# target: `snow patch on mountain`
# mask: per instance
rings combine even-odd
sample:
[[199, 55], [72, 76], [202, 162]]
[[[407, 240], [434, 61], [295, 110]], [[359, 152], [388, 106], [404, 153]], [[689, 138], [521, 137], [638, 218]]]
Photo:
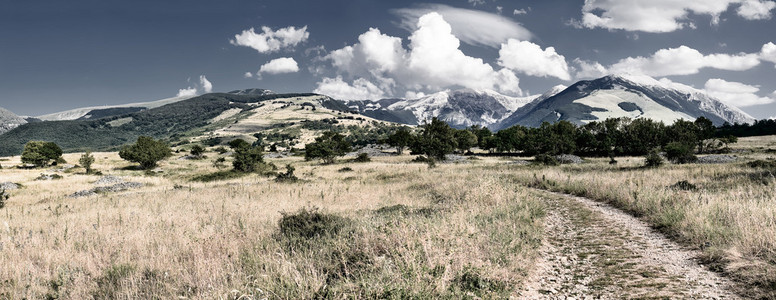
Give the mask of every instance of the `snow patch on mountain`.
[[27, 123], [25, 119], [4, 108], [0, 107], [0, 134], [4, 133], [13, 129], [17, 127]]
[[[641, 94], [619, 89], [611, 90], [599, 90], [595, 91], [588, 96], [573, 101], [573, 103], [583, 104], [596, 109], [590, 113], [597, 119], [582, 119], [583, 122], [588, 123], [592, 121], [603, 120], [608, 118], [627, 117], [634, 119], [637, 118], [646, 118], [670, 124], [680, 119], [691, 120], [696, 119], [685, 113], [674, 111], [653, 101]], [[636, 109], [625, 110], [623, 103], [628, 103], [628, 106], [635, 106]]]
[[75, 120], [85, 116], [91, 111], [100, 109], [134, 107], [142, 107], [149, 109], [193, 98], [195, 96], [184, 96], [182, 97], [173, 97], [154, 101], [114, 105], [98, 106], [78, 108], [44, 115], [38, 116], [35, 118], [45, 121]]

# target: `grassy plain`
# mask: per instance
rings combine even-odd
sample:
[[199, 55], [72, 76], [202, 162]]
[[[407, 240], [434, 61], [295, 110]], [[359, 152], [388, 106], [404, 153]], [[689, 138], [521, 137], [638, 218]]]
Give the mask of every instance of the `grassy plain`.
[[[532, 266], [542, 237], [546, 202], [531, 187], [575, 194], [611, 204], [640, 217], [685, 246], [703, 250], [705, 261], [749, 290], [751, 296], [776, 297], [776, 200], [774, 169], [749, 167], [745, 162], [770, 159], [773, 137], [743, 139], [737, 147], [757, 150], [739, 153], [737, 162], [713, 165], [669, 165], [652, 169], [642, 168], [643, 158], [618, 158], [619, 164], [610, 166], [607, 159], [590, 159], [584, 164], [552, 167], [512, 164], [505, 158], [481, 158], [458, 164], [439, 164], [436, 168], [410, 163], [411, 156], [377, 157], [368, 163], [341, 163], [325, 166], [293, 157], [267, 160], [279, 166], [292, 163], [301, 182], [279, 183], [272, 177], [252, 175], [222, 181], [196, 182], [194, 177], [219, 171], [212, 163], [219, 155], [209, 151], [207, 159], [197, 161], [172, 158], [160, 164], [162, 172], [150, 175], [132, 169], [114, 153], [95, 153], [95, 169], [146, 185], [129, 191], [74, 198], [67, 196], [93, 187], [99, 176], [85, 175], [80, 167], [60, 173], [64, 179], [36, 182], [35, 178], [49, 170], [21, 170], [9, 167], [18, 163], [18, 157], [0, 161], [0, 182], [22, 183], [22, 188], [10, 191], [11, 197], [0, 213], [0, 298], [126, 299], [147, 298], [271, 298], [441, 298], [479, 297], [500, 298], [515, 295]], [[671, 187], [684, 180], [696, 188]], [[79, 154], [66, 154], [66, 161], [77, 162]]]

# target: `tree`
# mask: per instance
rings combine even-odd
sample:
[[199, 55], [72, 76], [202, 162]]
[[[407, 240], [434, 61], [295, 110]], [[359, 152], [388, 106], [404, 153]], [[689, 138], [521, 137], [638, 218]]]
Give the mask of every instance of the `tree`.
[[471, 147], [477, 146], [478, 142], [477, 137], [475, 134], [468, 130], [456, 130], [454, 134], [456, 142], [457, 149], [464, 153], [468, 152]]
[[396, 148], [397, 154], [402, 155], [404, 148], [408, 147], [411, 143], [413, 138], [411, 133], [406, 128], [401, 128], [388, 137], [387, 142], [391, 146]]
[[663, 163], [663, 159], [658, 152], [657, 149], [653, 149], [646, 155], [645, 160], [645, 166], [648, 167], [658, 167], [662, 165]]
[[714, 136], [716, 129], [713, 124], [712, 121], [702, 116], [698, 118], [694, 123], [696, 127], [696, 132], [698, 140], [698, 150], [701, 154], [706, 151], [705, 146], [705, 140], [712, 139]]
[[413, 151], [425, 154], [430, 158], [441, 160], [445, 160], [445, 155], [453, 152], [457, 145], [454, 135], [454, 130], [446, 123], [434, 117], [431, 122], [423, 126], [425, 131], [418, 137], [413, 145]]
[[335, 158], [338, 156], [342, 156], [351, 151], [351, 147], [350, 143], [346, 141], [344, 136], [338, 133], [331, 131], [327, 131], [315, 139], [315, 142], [307, 144], [305, 147], [305, 160], [321, 159], [326, 164], [334, 163]]
[[233, 160], [232, 164], [235, 171], [243, 172], [247, 173], [256, 171], [258, 165], [263, 163], [263, 152], [261, 147], [253, 146], [246, 142], [238, 144], [236, 148], [234, 148]]
[[119, 156], [123, 159], [132, 162], [139, 163], [141, 168], [147, 170], [156, 167], [158, 162], [172, 155], [172, 152], [169, 146], [164, 142], [160, 140], [154, 140], [153, 138], [146, 136], [139, 136], [135, 144], [123, 147], [119, 153]]
[[90, 154], [92, 153], [88, 151], [82, 155], [79, 160], [79, 163], [85, 168], [86, 172], [86, 174], [90, 174], [93, 172], [92, 165], [95, 161], [95, 159], [93, 155]]
[[681, 142], [672, 142], [667, 144], [665, 148], [666, 155], [665, 155], [668, 160], [674, 163], [681, 164], [697, 162], [697, 158], [694, 154], [694, 145]]
[[52, 142], [35, 141], [31, 141], [26, 144], [20, 160], [24, 163], [33, 164], [38, 167], [43, 167], [47, 165], [52, 161], [56, 161], [60, 159], [63, 153], [60, 147], [56, 144]]

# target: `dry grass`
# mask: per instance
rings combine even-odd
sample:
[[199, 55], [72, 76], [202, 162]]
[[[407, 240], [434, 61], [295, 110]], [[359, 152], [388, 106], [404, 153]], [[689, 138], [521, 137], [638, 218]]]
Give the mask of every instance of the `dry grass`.
[[[99, 177], [80, 174], [81, 168], [63, 174], [65, 178], [54, 181], [33, 181], [42, 170], [1, 169], [0, 180], [21, 183], [25, 187], [11, 192], [11, 199], [0, 215], [0, 298], [66, 298], [70, 299], [99, 298], [124, 299], [149, 298], [236, 298], [246, 295], [258, 298], [365, 297], [461, 297], [468, 294], [500, 298], [511, 294], [531, 265], [541, 234], [542, 204], [523, 189], [507, 185], [504, 172], [485, 171], [478, 165], [444, 165], [430, 170], [423, 164], [407, 164], [411, 157], [385, 158], [366, 164], [349, 165], [355, 172], [338, 173], [344, 165], [318, 166], [293, 157], [274, 161], [278, 165], [294, 163], [301, 183], [283, 184], [255, 174], [228, 181], [206, 183], [192, 182], [191, 177], [218, 170], [210, 165], [216, 154], [203, 161], [169, 159], [161, 164], [162, 173], [151, 176], [128, 169], [115, 153], [95, 153], [97, 170], [147, 184], [138, 190], [79, 198], [68, 198], [74, 192], [91, 188]], [[279, 234], [278, 223], [283, 214], [312, 208], [345, 219], [345, 228], [340, 234], [304, 241], [289, 239]], [[68, 154], [65, 159], [74, 163], [80, 154]], [[18, 157], [2, 162], [5, 167], [18, 162]]]

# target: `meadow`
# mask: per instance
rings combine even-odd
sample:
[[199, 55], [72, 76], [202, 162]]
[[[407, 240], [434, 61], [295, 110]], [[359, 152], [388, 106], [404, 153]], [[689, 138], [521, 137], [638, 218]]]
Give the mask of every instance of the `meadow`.
[[[743, 295], [769, 297], [776, 291], [776, 209], [774, 168], [764, 165], [752, 167], [746, 163], [757, 160], [771, 162], [769, 149], [776, 148], [774, 137], [744, 138], [736, 147], [742, 148], [735, 162], [711, 165], [693, 164], [643, 168], [642, 157], [618, 158], [619, 164], [611, 165], [607, 159], [590, 159], [578, 165], [549, 166], [513, 164], [515, 158], [481, 157], [458, 163], [441, 163], [434, 167], [410, 162], [414, 156], [375, 157], [368, 163], [339, 162], [328, 166], [295, 157], [266, 159], [278, 166], [293, 164], [300, 182], [275, 182], [275, 177], [253, 174], [233, 179], [208, 182], [192, 181], [197, 176], [219, 171], [212, 163], [219, 155], [208, 151], [204, 160], [181, 160], [180, 154], [160, 163], [160, 171], [150, 174], [135, 170], [115, 153], [95, 153], [95, 169], [127, 181], [143, 183], [143, 187], [120, 192], [102, 192], [86, 197], [69, 197], [76, 192], [93, 188], [101, 176], [86, 175], [81, 167], [53, 173], [50, 169], [23, 170], [14, 168], [20, 157], [1, 159], [0, 182], [20, 183], [0, 213], [0, 298], [17, 299], [103, 299], [172, 298], [191, 299], [408, 298], [504, 298], [517, 295], [532, 270], [543, 238], [547, 196], [537, 188], [583, 196], [618, 207], [645, 221], [685, 247], [702, 250], [704, 263], [740, 284]], [[35, 180], [43, 173], [63, 175], [62, 180]], [[79, 153], [65, 154], [66, 161], [78, 162]]]

